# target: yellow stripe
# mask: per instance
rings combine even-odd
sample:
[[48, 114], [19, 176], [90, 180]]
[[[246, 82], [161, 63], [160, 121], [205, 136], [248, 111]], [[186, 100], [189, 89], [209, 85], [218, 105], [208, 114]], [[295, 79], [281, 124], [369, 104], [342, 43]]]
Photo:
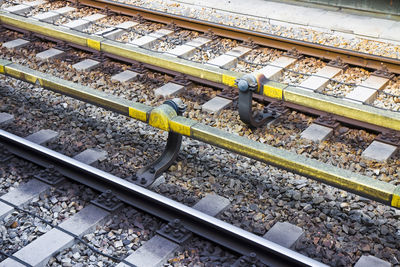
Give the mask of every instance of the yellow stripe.
[[5, 73], [5, 70], [4, 65], [0, 65], [0, 73]]
[[283, 89], [267, 85], [264, 85], [263, 89], [263, 93], [265, 96], [277, 99], [282, 99], [283, 97]]
[[400, 208], [400, 186], [397, 186], [394, 191], [393, 194], [391, 204], [391, 206], [398, 208]]
[[197, 123], [197, 122], [190, 119], [179, 116], [177, 116], [169, 120], [170, 129], [171, 131], [187, 136], [191, 136], [191, 127]]
[[142, 110], [137, 109], [133, 107], [129, 107], [129, 116], [135, 119], [136, 119], [140, 120], [144, 122], [147, 122], [147, 112], [146, 112]]
[[358, 120], [389, 128], [396, 130], [400, 130], [400, 114], [395, 112], [388, 111], [364, 105], [353, 103], [339, 99], [335, 99], [331, 97], [310, 92], [306, 92], [303, 90], [292, 87], [287, 87], [284, 91], [284, 100], [290, 102], [298, 104], [327, 112], [346, 117]]
[[87, 46], [90, 48], [92, 48], [99, 51], [101, 50], [101, 42], [96, 40], [91, 39], [87, 39]]
[[177, 116], [176, 112], [171, 106], [167, 105], [162, 105], [156, 108], [155, 108], [151, 111], [149, 121], [149, 125], [162, 130], [168, 131], [170, 130], [170, 126], [169, 122], [171, 118]]
[[229, 75], [223, 74], [222, 75], [222, 83], [229, 86], [233, 87], [237, 86], [235, 84], [235, 80], [238, 78]]

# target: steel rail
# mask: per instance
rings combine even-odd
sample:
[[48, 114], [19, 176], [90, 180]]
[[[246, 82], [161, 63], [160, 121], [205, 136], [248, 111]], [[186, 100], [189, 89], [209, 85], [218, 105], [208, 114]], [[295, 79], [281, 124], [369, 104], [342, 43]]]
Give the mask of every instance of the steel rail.
[[[381, 68], [382, 64], [386, 65], [389, 71], [396, 74], [400, 74], [400, 60], [393, 58], [359, 52], [347, 49], [323, 45], [305, 41], [293, 39], [276, 35], [235, 27], [183, 16], [136, 6], [115, 1], [109, 0], [78, 0], [79, 4], [97, 8], [106, 9], [121, 14], [132, 16], [141, 15], [144, 19], [167, 24], [173, 23], [178, 26], [187, 29], [203, 32], [207, 32], [210, 30], [217, 35], [238, 40], [246, 41], [250, 38], [255, 44], [285, 50], [289, 50], [296, 48], [299, 53], [310, 56], [317, 57], [322, 59], [333, 60], [339, 57], [346, 63], [366, 68], [377, 69]], [[68, 0], [75, 3], [76, 1]]]
[[136, 208], [151, 214], [164, 220], [171, 221], [175, 219], [180, 219], [186, 228], [196, 234], [232, 250], [244, 255], [255, 252], [261, 261], [270, 266], [327, 266], [298, 253], [251, 233], [177, 202], [151, 191], [108, 173], [90, 166], [47, 148], [0, 129], [0, 141], [14, 154], [44, 167], [52, 165], [62, 174], [67, 177], [101, 192], [108, 190], [112, 190], [118, 197], [122, 201]]

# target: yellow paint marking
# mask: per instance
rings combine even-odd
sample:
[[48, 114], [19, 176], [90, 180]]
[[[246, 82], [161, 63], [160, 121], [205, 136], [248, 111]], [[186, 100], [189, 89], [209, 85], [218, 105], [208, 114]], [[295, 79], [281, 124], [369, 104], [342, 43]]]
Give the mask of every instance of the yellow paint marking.
[[136, 119], [140, 120], [144, 122], [147, 122], [147, 113], [141, 110], [136, 109], [132, 107], [129, 107], [129, 116]]
[[398, 208], [400, 208], [400, 187], [398, 186], [397, 186], [394, 191], [393, 194], [391, 204], [391, 206]]
[[99, 41], [94, 40], [90, 39], [87, 39], [87, 46], [90, 48], [92, 48], [99, 51], [101, 50], [101, 42]]
[[236, 87], [235, 84], [236, 77], [231, 76], [224, 74], [222, 74], [222, 83], [224, 84], [232, 87]]
[[171, 118], [172, 118], [177, 116], [176, 112], [173, 108], [168, 105], [162, 105], [158, 107], [153, 109], [150, 114], [149, 123], [152, 126], [162, 130], [169, 131], [170, 129], [169, 123]]
[[190, 136], [191, 132], [191, 127], [172, 120], [169, 121], [170, 130], [176, 133], [182, 134], [183, 135]]
[[264, 95], [273, 98], [278, 99], [282, 99], [283, 97], [283, 89], [267, 85], [264, 85], [263, 90]]
[[5, 73], [5, 70], [4, 65], [0, 65], [0, 73]]

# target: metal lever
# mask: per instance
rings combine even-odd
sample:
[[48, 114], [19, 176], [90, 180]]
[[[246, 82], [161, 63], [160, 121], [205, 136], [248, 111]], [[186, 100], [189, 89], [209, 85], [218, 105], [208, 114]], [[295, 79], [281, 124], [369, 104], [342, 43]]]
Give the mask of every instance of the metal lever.
[[[161, 156], [149, 165], [141, 169], [128, 180], [132, 180], [131, 181], [144, 187], [146, 187], [153, 183], [156, 178], [158, 177], [166, 170], [170, 167], [177, 157], [180, 150], [181, 145], [182, 141], [182, 135], [174, 132], [169, 132], [166, 146]], [[182, 115], [187, 108], [179, 98], [174, 99], [165, 101], [164, 104], [171, 106], [175, 110], [177, 115]]]
[[252, 127], [256, 128], [261, 126], [274, 118], [273, 114], [268, 112], [259, 112], [253, 116], [252, 105], [252, 98], [253, 92], [257, 91], [258, 85], [256, 77], [250, 75], [246, 75], [241, 78], [236, 80], [236, 83], [239, 89], [239, 103], [238, 101], [240, 119], [245, 123]]

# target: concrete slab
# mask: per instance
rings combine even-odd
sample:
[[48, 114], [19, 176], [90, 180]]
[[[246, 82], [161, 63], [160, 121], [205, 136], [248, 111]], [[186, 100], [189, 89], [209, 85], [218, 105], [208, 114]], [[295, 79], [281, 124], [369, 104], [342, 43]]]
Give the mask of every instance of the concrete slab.
[[395, 146], [380, 142], [381, 141], [373, 141], [367, 148], [367, 149], [362, 152], [362, 157], [369, 159], [383, 162], [388, 160], [397, 150], [397, 147]]
[[128, 30], [136, 26], [137, 24], [138, 26], [138, 23], [133, 21], [128, 21], [121, 23], [115, 26], [115, 28], [123, 29], [124, 30]]
[[212, 113], [217, 114], [232, 103], [232, 100], [220, 97], [217, 96], [202, 105], [202, 111], [204, 111], [208, 113]]
[[393, 24], [390, 28], [386, 29], [380, 34], [380, 38], [392, 41], [399, 41], [400, 31], [400, 23]]
[[[125, 260], [134, 265], [138, 267], [151, 267], [160, 266], [168, 260], [180, 246], [177, 244], [163, 237], [156, 235], [146, 242], [134, 252], [128, 256]], [[129, 267], [125, 264], [121, 263], [116, 266], [119, 267]]]
[[26, 140], [42, 145], [47, 143], [53, 140], [59, 135], [58, 132], [52, 131], [54, 130], [45, 129], [43, 130], [41, 130], [30, 135], [25, 138]]
[[107, 28], [103, 30], [96, 32], [95, 31], [95, 35], [103, 35], [111, 32], [116, 30], [116, 28], [114, 27], [110, 27], [108, 28]]
[[329, 79], [331, 79], [342, 72], [342, 69], [329, 66], [325, 66], [300, 84], [298, 87], [305, 90], [315, 91], [323, 89], [329, 83]]
[[22, 15], [30, 11], [31, 7], [27, 5], [22, 4], [18, 4], [18, 5], [11, 6], [4, 9], [5, 11], [16, 14]]
[[35, 1], [26, 1], [21, 4], [27, 5], [33, 8], [46, 3], [46, 1], [44, 0], [39, 0]]
[[3, 47], [10, 49], [16, 49], [21, 48], [29, 44], [29, 41], [22, 39], [19, 38], [17, 39], [3, 43]]
[[76, 8], [68, 6], [67, 6], [51, 11], [59, 14], [63, 14], [64, 15], [68, 13], [76, 10]]
[[72, 67], [76, 69], [76, 70], [83, 71], [89, 71], [96, 68], [97, 67], [101, 65], [101, 63], [97, 61], [90, 59], [86, 59], [73, 65]]
[[139, 74], [135, 72], [128, 70], [126, 70], [122, 72], [114, 75], [111, 78], [111, 80], [116, 81], [123, 83], [129, 82], [136, 78]]
[[242, 46], [238, 46], [234, 48], [226, 53], [225, 54], [230, 56], [239, 57], [243, 56], [248, 53], [253, 49], [251, 48]]
[[205, 45], [213, 40], [211, 40], [211, 39], [203, 37], [198, 37], [184, 44], [186, 45], [193, 46], [193, 47], [198, 48]]
[[0, 126], [4, 126], [14, 121], [14, 115], [6, 113], [0, 113]]
[[[50, 189], [50, 185], [44, 183], [40, 181], [35, 179], [31, 179], [26, 183], [22, 184], [16, 188], [12, 189], [7, 193], [0, 197], [2, 199], [15, 205], [19, 207], [29, 202], [34, 198], [38, 196], [42, 193]], [[0, 201], [0, 220], [6, 216], [14, 210], [13, 207], [6, 204]]]
[[360, 86], [357, 86], [354, 90], [348, 93], [344, 98], [345, 100], [349, 100], [354, 102], [363, 103], [367, 103], [369, 104], [373, 102], [376, 98], [378, 90], [371, 89]]
[[44, 51], [37, 54], [36, 53], [36, 58], [43, 60], [47, 60], [56, 58], [64, 54], [64, 51], [53, 48], [51, 48], [49, 49]]
[[92, 14], [94, 15], [87, 16], [82, 18], [82, 19], [90, 22], [94, 22], [106, 17], [106, 15], [102, 14]]
[[33, 16], [31, 17], [34, 19], [41, 20], [39, 21], [49, 22], [49, 23], [53, 22], [58, 19], [61, 15], [61, 14], [54, 12], [50, 11], [48, 12], [40, 13]]
[[[75, 238], [59, 230], [54, 228], [45, 234], [41, 236], [24, 247], [17, 252], [13, 254], [13, 256], [33, 266], [44, 266], [51, 256], [55, 255], [58, 252], [74, 244]], [[67, 220], [58, 226], [76, 235], [81, 236], [90, 231], [98, 224], [104, 220], [110, 213], [94, 205], [89, 205]], [[13, 266], [25, 266], [10, 258], [8, 258], [0, 263], [0, 267]]]
[[82, 19], [75, 19], [77, 20], [73, 20], [64, 24], [62, 24], [62, 26], [67, 28], [81, 31], [82, 30], [86, 28], [90, 25], [90, 21]]
[[195, 53], [196, 49], [195, 47], [184, 44], [185, 45], [180, 45], [170, 50], [165, 52], [165, 54], [167, 54], [171, 56], [186, 58], [190, 57], [191, 56]]
[[264, 236], [264, 238], [287, 248], [293, 248], [296, 244], [299, 239], [304, 235], [303, 230], [299, 227], [294, 225], [287, 222], [277, 222]]
[[226, 69], [235, 67], [237, 62], [237, 57], [232, 56], [225, 54], [224, 54], [210, 60], [206, 63], [206, 65], [220, 68], [224, 68]]
[[170, 82], [166, 84], [159, 88], [154, 91], [155, 96], [159, 97], [160, 96], [166, 98], [171, 97], [183, 91], [184, 87], [184, 86]]
[[86, 150], [73, 157], [74, 159], [79, 161], [88, 165], [90, 165], [100, 160], [106, 159], [107, 153], [106, 151], [91, 149], [86, 149]]
[[127, 31], [120, 29], [116, 29], [116, 30], [103, 34], [104, 37], [110, 39], [114, 40], [118, 38]]
[[305, 130], [301, 133], [301, 136], [302, 138], [310, 140], [314, 142], [319, 142], [323, 141], [329, 137], [333, 132], [333, 129], [328, 127], [323, 126], [318, 124], [313, 123]]
[[284, 69], [290, 66], [295, 63], [298, 60], [290, 57], [282, 56], [277, 59], [271, 62], [269, 62], [270, 65], [264, 67], [254, 72], [257, 73], [261, 73], [268, 79], [272, 79], [274, 80], [279, 78]]
[[378, 90], [384, 87], [389, 81], [390, 80], [386, 78], [373, 75], [370, 76], [359, 85], [365, 87], [366, 87]]
[[147, 35], [134, 40], [130, 42], [129, 43], [133, 45], [147, 48], [151, 48], [150, 47], [153, 43], [157, 41], [157, 38], [152, 36], [149, 36]]
[[230, 200], [226, 198], [215, 194], [207, 194], [206, 196], [196, 203], [193, 207], [195, 209], [208, 215], [213, 216], [213, 217], [217, 215], [227, 208], [230, 204]]
[[150, 36], [154, 37], [158, 39], [170, 34], [172, 34], [174, 31], [166, 29], [159, 29], [159, 30], [149, 33], [149, 37]]
[[376, 267], [391, 267], [392, 265], [392, 264], [388, 262], [371, 255], [366, 256], [364, 255], [360, 257], [360, 258], [356, 263], [354, 266], [355, 267], [367, 267], [371, 266]]

